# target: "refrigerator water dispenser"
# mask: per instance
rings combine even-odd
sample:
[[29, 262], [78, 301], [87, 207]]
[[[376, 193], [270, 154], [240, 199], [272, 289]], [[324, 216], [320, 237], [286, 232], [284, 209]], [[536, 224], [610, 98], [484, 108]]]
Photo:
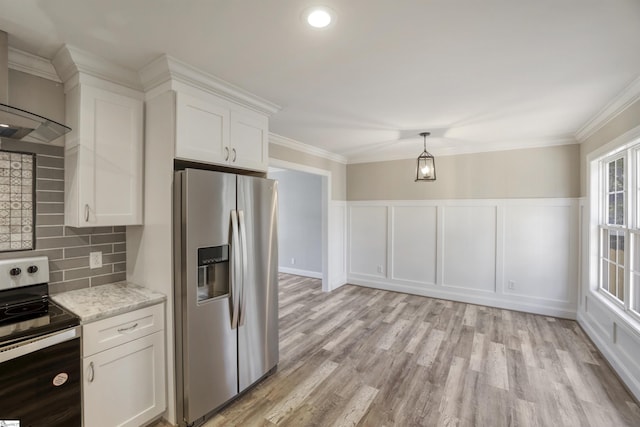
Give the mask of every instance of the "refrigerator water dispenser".
[[199, 302], [223, 296], [229, 295], [229, 245], [222, 245], [212, 247], [198, 248], [198, 281], [197, 285], [198, 289], [197, 296]]

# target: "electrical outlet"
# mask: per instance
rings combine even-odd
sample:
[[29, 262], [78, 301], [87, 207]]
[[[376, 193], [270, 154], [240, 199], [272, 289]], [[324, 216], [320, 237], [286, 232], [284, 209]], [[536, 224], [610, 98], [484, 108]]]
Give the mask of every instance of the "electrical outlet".
[[295, 265], [295, 258], [292, 257], [291, 260], [291, 265]]
[[379, 273], [383, 273], [383, 267], [382, 265], [378, 265], [377, 268], [377, 272]]
[[94, 269], [102, 267], [102, 253], [103, 252], [100, 251], [96, 252], [90, 252], [89, 256], [90, 268], [90, 269]]
[[515, 289], [515, 281], [511, 280], [509, 281], [508, 282], [508, 289], [513, 290]]

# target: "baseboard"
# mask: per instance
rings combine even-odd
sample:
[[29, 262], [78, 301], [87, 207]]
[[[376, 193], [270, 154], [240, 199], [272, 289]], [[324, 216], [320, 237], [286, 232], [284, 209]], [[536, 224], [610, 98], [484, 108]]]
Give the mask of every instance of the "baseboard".
[[406, 284], [402, 284], [377, 280], [372, 280], [349, 276], [348, 283], [368, 287], [429, 297], [473, 304], [482, 305], [504, 309], [531, 313], [574, 320], [576, 319], [576, 309], [574, 308], [553, 306], [543, 301], [539, 303], [531, 302], [516, 302], [510, 299], [502, 298], [497, 294], [479, 295], [463, 290], [458, 291], [451, 288], [443, 289], [434, 289], [434, 287], [422, 287]]
[[318, 272], [306, 270], [290, 268], [286, 267], [279, 267], [278, 271], [282, 273], [284, 273], [301, 276], [319, 279], [322, 279], [322, 272]]
[[348, 283], [346, 275], [341, 275], [330, 280], [329, 289], [331, 291], [337, 289], [344, 285]]

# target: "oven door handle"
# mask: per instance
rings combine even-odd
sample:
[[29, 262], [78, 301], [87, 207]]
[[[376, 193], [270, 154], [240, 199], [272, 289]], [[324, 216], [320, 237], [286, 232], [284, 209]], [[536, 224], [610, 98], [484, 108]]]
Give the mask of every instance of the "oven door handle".
[[0, 350], [0, 363], [14, 359], [70, 340], [81, 337], [81, 326], [76, 327], [72, 328], [29, 340], [10, 345]]

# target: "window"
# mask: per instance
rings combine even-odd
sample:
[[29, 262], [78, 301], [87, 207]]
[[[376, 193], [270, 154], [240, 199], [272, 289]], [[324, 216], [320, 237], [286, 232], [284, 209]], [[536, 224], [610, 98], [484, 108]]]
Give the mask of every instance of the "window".
[[608, 156], [600, 160], [601, 210], [599, 224], [599, 288], [601, 292], [625, 310], [640, 318], [640, 173], [640, 143]]

